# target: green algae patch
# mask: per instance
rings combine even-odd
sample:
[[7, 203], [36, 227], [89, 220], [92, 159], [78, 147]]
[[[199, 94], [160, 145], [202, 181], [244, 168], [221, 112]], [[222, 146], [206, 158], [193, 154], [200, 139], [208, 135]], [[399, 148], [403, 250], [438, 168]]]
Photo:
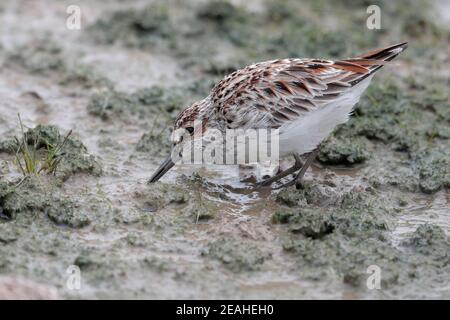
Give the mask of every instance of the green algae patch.
[[[409, 81], [402, 85], [391, 80], [381, 84], [377, 83], [371, 84], [366, 93], [355, 108], [355, 114], [348, 123], [338, 128], [329, 139], [325, 141], [318, 156], [319, 161], [329, 165], [344, 164], [349, 165], [367, 160], [373, 160], [373, 153], [381, 153], [394, 155], [380, 167], [374, 161], [370, 162], [372, 169], [369, 174], [372, 185], [376, 187], [386, 185], [394, 186], [404, 191], [415, 192], [434, 193], [444, 188], [448, 188], [448, 170], [449, 166], [448, 141], [446, 137], [447, 120], [440, 115], [437, 111], [440, 105], [448, 105], [448, 101], [444, 101], [447, 97], [434, 85], [425, 84]], [[383, 157], [377, 159], [384, 162]]]
[[48, 207], [50, 200], [39, 181], [35, 178], [27, 178], [18, 186], [9, 183], [6, 188], [4, 186], [1, 194], [0, 195], [0, 205], [3, 209], [3, 213], [11, 219], [15, 218], [17, 214], [26, 213], [33, 213], [34, 211], [43, 212]]
[[77, 205], [71, 199], [66, 197], [67, 198], [59, 198], [51, 200], [50, 205], [46, 206], [44, 211], [51, 221], [58, 225], [67, 226], [74, 228], [81, 228], [89, 225], [91, 221], [87, 215], [79, 209]]
[[136, 151], [141, 152], [151, 152], [156, 155], [160, 154], [163, 155], [168, 155], [171, 150], [172, 144], [167, 134], [163, 134], [163, 132], [155, 133], [153, 129], [148, 132], [143, 134], [136, 146]]
[[8, 184], [5, 188], [4, 184], [0, 191], [0, 206], [3, 210], [3, 214], [7, 216], [11, 219], [16, 219], [18, 215], [31, 215], [40, 214], [45, 215], [53, 222], [58, 225], [67, 226], [74, 228], [80, 228], [88, 225], [90, 221], [86, 214], [77, 206], [73, 199], [65, 197], [53, 192], [49, 189], [50, 185], [44, 185], [44, 182], [37, 178], [28, 177], [19, 184]]
[[146, 211], [156, 211], [165, 208], [170, 205], [182, 205], [187, 203], [190, 198], [190, 194], [180, 187], [160, 182], [151, 185], [148, 190], [141, 192], [135, 194], [135, 198], [139, 199], [143, 204], [144, 208], [146, 208]]
[[97, 116], [105, 120], [118, 118], [125, 119], [131, 116], [136, 116], [141, 117], [154, 115], [156, 111], [164, 121], [174, 118], [186, 103], [185, 97], [189, 95], [188, 90], [181, 88], [170, 88], [164, 89], [157, 86], [153, 87], [141, 89], [131, 94], [110, 89], [101, 91], [93, 95], [88, 105], [88, 112], [92, 115]]
[[14, 151], [16, 147], [17, 149], [17, 145], [14, 140], [10, 139], [6, 139], [8, 140], [1, 140], [0, 143], [0, 153], [11, 153], [13, 149]]
[[444, 151], [428, 154], [424, 157], [419, 158], [419, 163], [417, 171], [419, 172], [419, 176], [420, 180], [419, 185], [420, 190], [425, 193], [434, 193], [438, 191], [443, 188], [450, 188], [450, 152], [448, 149]]
[[[447, 237], [440, 227], [426, 225], [420, 226], [410, 237], [403, 241], [401, 249], [390, 241], [389, 232], [393, 226], [398, 204], [387, 198], [380, 198], [377, 194], [367, 191], [353, 191], [343, 194], [335, 205], [323, 207], [315, 205], [304, 207], [293, 205], [289, 208], [279, 210], [272, 216], [272, 222], [285, 225], [287, 234], [282, 243], [285, 252], [296, 258], [297, 272], [303, 277], [313, 280], [322, 280], [326, 278], [336, 278], [351, 286], [363, 288], [367, 278], [367, 268], [372, 265], [378, 266], [382, 271], [381, 287], [385, 289], [392, 288], [405, 288], [416, 280], [417, 286], [424, 281], [431, 283], [440, 283], [439, 270], [446, 267], [449, 263], [448, 257], [450, 250]], [[303, 193], [290, 189], [291, 193]]]
[[189, 210], [189, 215], [193, 218], [196, 223], [213, 219], [216, 215], [215, 212], [216, 212], [215, 208], [211, 205], [205, 204], [204, 201], [197, 201]]
[[[327, 206], [323, 206], [320, 201], [312, 201], [309, 205], [303, 206], [297, 202], [285, 202], [285, 200], [281, 200], [282, 204], [291, 206], [290, 209], [277, 211], [272, 218], [273, 223], [282, 223], [289, 224], [289, 228], [292, 232], [302, 234], [313, 238], [332, 233], [337, 230], [348, 235], [354, 235], [367, 233], [369, 234], [374, 230], [384, 231], [388, 230], [388, 220], [386, 220], [387, 213], [392, 209], [377, 202], [370, 193], [358, 191], [350, 191], [340, 196]], [[286, 193], [281, 197], [276, 200], [285, 199], [286, 194], [289, 194], [295, 199], [310, 197], [315, 193], [309, 193], [304, 190], [287, 189]], [[312, 199], [317, 199], [315, 195]]]
[[158, 273], [161, 273], [166, 272], [171, 270], [175, 264], [173, 260], [171, 259], [163, 259], [159, 257], [153, 256], [149, 256], [151, 257], [145, 257], [141, 262], [144, 267], [144, 268], [149, 269]]
[[67, 52], [51, 38], [44, 37], [40, 40], [30, 42], [15, 48], [7, 52], [7, 61], [11, 62], [24, 68], [32, 73], [42, 75], [59, 74], [59, 84], [66, 85], [79, 84], [86, 88], [103, 87], [111, 87], [112, 83], [106, 78], [97, 73], [93, 67], [73, 60]]
[[163, 229], [166, 227], [174, 227], [178, 230], [192, 226], [192, 224], [203, 223], [207, 223], [209, 220], [214, 219], [218, 210], [217, 203], [202, 195], [202, 192], [194, 186], [187, 186], [183, 184], [176, 185], [157, 182], [150, 185], [143, 190], [135, 192], [134, 197], [138, 203], [140, 214], [138, 221], [146, 225], [159, 227], [157, 229]]
[[135, 98], [128, 94], [114, 91], [112, 90], [106, 90], [93, 95], [88, 105], [88, 112], [92, 115], [100, 117], [104, 120], [110, 119], [112, 115], [115, 117], [119, 117], [126, 111], [131, 112], [135, 111], [138, 102]]
[[251, 271], [255, 271], [259, 270], [265, 261], [270, 258], [270, 254], [263, 252], [259, 247], [248, 240], [239, 239], [231, 237], [220, 238], [210, 243], [207, 250], [203, 254], [203, 255], [220, 261], [227, 268], [234, 272]]
[[146, 228], [150, 228], [156, 232], [169, 233], [177, 234], [190, 227], [196, 222], [190, 213], [191, 206], [195, 205], [193, 192], [182, 185], [170, 184], [159, 182], [155, 183], [146, 185], [142, 188], [136, 189], [133, 194], [136, 210], [127, 210], [114, 218], [118, 222], [128, 224], [135, 224], [144, 226]]
[[41, 41], [37, 41], [21, 46], [9, 54], [9, 59], [15, 62], [34, 73], [41, 73], [53, 71], [62, 71], [64, 68], [63, 49], [58, 44], [51, 40], [45, 38]]
[[5, 210], [4, 205], [5, 198], [9, 192], [8, 189], [8, 185], [6, 182], [0, 181], [0, 223], [4, 220], [9, 220], [11, 216], [11, 214]]
[[358, 139], [354, 147], [355, 150], [361, 149], [361, 144], [367, 144], [367, 141], [361, 140], [361, 137], [377, 142], [381, 142], [385, 144], [391, 144], [394, 149], [397, 142], [401, 143], [407, 146], [403, 141], [404, 137], [408, 137], [416, 132], [410, 132], [407, 123], [416, 122], [417, 120], [412, 118], [414, 114], [410, 99], [403, 93], [405, 89], [392, 82], [382, 83], [376, 82], [370, 85], [360, 102], [355, 106], [355, 115], [347, 124], [340, 127], [336, 131], [334, 135], [338, 141], [342, 139], [348, 143], [352, 140]]
[[161, 45], [161, 39], [165, 39], [171, 37], [174, 31], [169, 18], [167, 5], [163, 4], [156, 4], [147, 6], [141, 9], [121, 10], [107, 13], [98, 20], [92, 25], [88, 27], [88, 31], [92, 38], [97, 42], [105, 44], [113, 44], [119, 42], [124, 45], [129, 46], [136, 46], [140, 47]]
[[[40, 153], [43, 158], [47, 157], [55, 147], [60, 147], [58, 154], [57, 162], [52, 170], [55, 176], [62, 181], [66, 180], [71, 176], [78, 173], [86, 173], [98, 176], [102, 174], [102, 167], [100, 163], [94, 156], [89, 154], [86, 147], [80, 140], [66, 136], [62, 136], [59, 130], [56, 126], [48, 125], [39, 125], [34, 128], [29, 130], [24, 133], [23, 141], [28, 145], [28, 148]], [[4, 145], [7, 145], [9, 150], [4, 150], [10, 153], [16, 153], [19, 147], [17, 139], [9, 139], [4, 142]], [[44, 161], [43, 165], [47, 164]]]
[[292, 233], [301, 235], [308, 238], [315, 239], [320, 239], [333, 232], [335, 226], [333, 222], [326, 214], [322, 213], [317, 218], [317, 211], [315, 210], [302, 209], [296, 214], [291, 216], [288, 220], [289, 225], [289, 229]]
[[16, 227], [13, 227], [9, 224], [4, 223], [0, 223], [0, 243], [4, 245], [17, 241], [20, 236], [20, 229]]
[[311, 204], [316, 205], [321, 205], [332, 204], [339, 201], [339, 195], [334, 188], [324, 183], [318, 183], [304, 182], [301, 189], [297, 189], [287, 188], [280, 191], [276, 196], [276, 201], [280, 204], [285, 205], [289, 207], [306, 207]]
[[319, 152], [317, 158], [321, 163], [335, 165], [339, 164], [350, 165], [364, 162], [368, 157], [367, 145], [367, 141], [360, 139], [339, 139], [331, 138], [321, 144]]
[[220, 25], [225, 23], [226, 21], [234, 19], [239, 14], [239, 10], [232, 4], [230, 2], [221, 0], [220, 1], [214, 0], [216, 1], [211, 1], [205, 4], [204, 6], [199, 8], [197, 15], [200, 18], [205, 20], [212, 21]]
[[78, 84], [85, 88], [112, 88], [113, 84], [110, 80], [105, 77], [101, 75], [90, 65], [79, 63], [66, 63], [64, 69], [62, 73], [62, 78], [59, 83], [62, 85], [67, 85]]
[[129, 246], [134, 247], [144, 247], [148, 244], [145, 239], [142, 235], [138, 233], [134, 233], [130, 232], [124, 239]]
[[403, 245], [409, 247], [416, 249], [439, 247], [447, 248], [447, 253], [450, 253], [449, 237], [447, 236], [442, 228], [431, 224], [423, 224], [417, 228], [415, 232], [411, 234], [409, 238], [403, 242]]
[[[74, 257], [70, 264], [78, 266], [83, 273], [83, 278], [88, 282], [96, 284], [99, 284], [105, 281], [114, 282], [127, 274], [127, 270], [131, 270], [132, 267], [129, 262], [121, 258], [119, 254], [114, 249], [106, 252], [94, 246], [84, 246], [79, 249], [78, 255]], [[111, 266], [115, 266], [115, 268], [111, 268]]]
[[369, 178], [370, 183], [375, 187], [389, 185], [394, 186], [403, 191], [416, 192], [422, 192], [428, 194], [432, 194], [444, 189], [450, 188], [450, 176], [449, 172], [450, 164], [450, 158], [449, 149], [444, 147], [430, 148], [416, 153], [412, 153], [402, 164], [391, 163], [387, 163], [381, 175], [378, 171], [373, 172]]
[[[87, 149], [81, 141], [73, 138], [69, 138], [61, 151], [63, 152], [62, 159], [57, 169], [56, 176], [65, 180], [72, 175], [79, 173], [86, 173], [98, 176], [102, 174], [102, 165], [94, 156], [89, 154]], [[59, 133], [58, 127], [50, 126], [42, 126], [38, 125], [36, 128], [29, 131], [30, 136], [34, 135], [41, 136], [44, 132], [46, 139], [42, 139], [42, 146], [45, 147], [50, 143], [55, 143], [60, 142], [63, 138]]]

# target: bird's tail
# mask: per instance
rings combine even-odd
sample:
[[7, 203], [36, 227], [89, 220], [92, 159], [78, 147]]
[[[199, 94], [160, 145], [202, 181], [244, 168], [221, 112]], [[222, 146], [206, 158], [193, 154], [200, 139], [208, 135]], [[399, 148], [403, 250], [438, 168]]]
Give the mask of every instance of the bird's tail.
[[360, 59], [379, 60], [386, 61], [390, 61], [400, 54], [402, 52], [408, 47], [408, 43], [406, 42], [405, 42], [397, 44], [387, 47], [373, 50], [367, 53], [360, 56], [355, 57], [355, 59], [362, 58]]
[[362, 55], [356, 57], [343, 60], [335, 62], [335, 66], [341, 66], [342, 69], [355, 71], [355, 73], [350, 81], [348, 81], [352, 86], [360, 82], [368, 77], [378, 70], [384, 65], [388, 63], [396, 57], [405, 50], [408, 46], [407, 42], [397, 44], [393, 45], [380, 49], [376, 49]]

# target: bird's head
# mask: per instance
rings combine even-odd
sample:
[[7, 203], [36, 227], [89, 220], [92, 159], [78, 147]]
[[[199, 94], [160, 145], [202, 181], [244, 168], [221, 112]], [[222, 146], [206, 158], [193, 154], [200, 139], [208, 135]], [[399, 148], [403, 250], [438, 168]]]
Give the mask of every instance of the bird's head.
[[171, 153], [159, 167], [150, 179], [150, 183], [156, 182], [180, 160], [186, 152], [191, 152], [192, 142], [197, 139], [202, 139], [203, 133], [205, 132], [208, 119], [206, 112], [206, 101], [202, 100], [193, 104], [181, 112], [177, 118], [171, 135], [172, 147]]

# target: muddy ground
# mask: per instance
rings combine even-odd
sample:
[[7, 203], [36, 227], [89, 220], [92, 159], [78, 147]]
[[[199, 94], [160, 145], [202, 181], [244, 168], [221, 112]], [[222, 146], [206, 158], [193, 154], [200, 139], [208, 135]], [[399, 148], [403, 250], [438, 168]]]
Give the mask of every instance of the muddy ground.
[[[450, 38], [448, 1], [399, 1], [273, 1], [87, 1], [1, 1], [0, 6], [0, 273], [0, 295], [55, 298], [204, 298], [333, 299], [398, 298], [450, 298], [450, 97]], [[409, 41], [409, 49], [392, 64], [377, 74], [349, 122], [340, 128], [324, 143], [314, 167], [307, 172], [303, 189], [291, 188], [276, 192], [265, 189], [255, 191], [236, 167], [199, 168], [177, 167], [156, 185], [147, 185], [148, 178], [169, 151], [170, 124], [180, 110], [207, 94], [215, 82], [231, 71], [257, 61], [288, 57], [341, 58], [400, 41]], [[38, 141], [40, 152], [62, 143], [71, 129], [55, 173], [24, 176], [15, 161], [16, 137], [22, 136], [17, 113], [21, 115], [28, 144]], [[81, 6], [81, 30], [66, 29], [66, 7], [72, 3]], [[367, 5], [378, 4], [381, 9], [381, 30], [366, 29]], [[381, 273], [381, 290], [367, 288], [368, 266], [377, 265]], [[81, 286], [79, 290], [67, 284], [73, 264], [81, 269]]]

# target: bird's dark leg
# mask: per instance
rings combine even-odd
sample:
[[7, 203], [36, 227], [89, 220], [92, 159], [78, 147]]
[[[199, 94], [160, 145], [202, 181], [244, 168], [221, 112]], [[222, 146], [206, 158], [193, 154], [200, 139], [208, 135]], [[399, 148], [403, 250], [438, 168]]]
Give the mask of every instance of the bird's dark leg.
[[273, 189], [278, 189], [291, 186], [295, 184], [298, 185], [309, 167], [315, 159], [317, 154], [319, 150], [319, 148], [317, 148], [309, 154], [304, 165], [303, 165], [301, 169], [297, 174], [295, 178], [288, 182], [278, 187], [277, 187]]
[[294, 173], [300, 169], [302, 168], [303, 164], [299, 154], [294, 154], [295, 162], [293, 166], [279, 173], [272, 177], [257, 183], [257, 186], [268, 186], [277, 181], [285, 177], [290, 174]]

